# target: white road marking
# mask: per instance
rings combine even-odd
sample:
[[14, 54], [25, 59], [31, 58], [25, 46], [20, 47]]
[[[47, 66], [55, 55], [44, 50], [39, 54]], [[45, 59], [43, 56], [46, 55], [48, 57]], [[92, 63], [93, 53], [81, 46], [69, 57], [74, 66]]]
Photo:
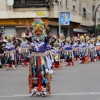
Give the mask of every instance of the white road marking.
[[[82, 92], [84, 93], [81, 92], [79, 93], [62, 93], [52, 94], [49, 96], [62, 96], [60, 95], [65, 96], [63, 95], [67, 96], [71, 96], [69, 95], [74, 96], [78, 95], [76, 96], [85, 95], [100, 95], [100, 92]], [[0, 96], [0, 98], [6, 98], [19, 97], [27, 97], [31, 95], [29, 94], [20, 94], [18, 95], [10, 95]]]

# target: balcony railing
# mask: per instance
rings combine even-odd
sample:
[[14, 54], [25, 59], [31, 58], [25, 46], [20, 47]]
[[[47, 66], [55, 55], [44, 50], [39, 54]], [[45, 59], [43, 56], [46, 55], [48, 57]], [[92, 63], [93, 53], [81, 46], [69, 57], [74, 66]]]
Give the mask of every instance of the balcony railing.
[[49, 2], [35, 2], [23, 3], [17, 3], [15, 2], [13, 6], [15, 8], [25, 8], [36, 7], [40, 8], [38, 7], [45, 7], [50, 8], [50, 6]]

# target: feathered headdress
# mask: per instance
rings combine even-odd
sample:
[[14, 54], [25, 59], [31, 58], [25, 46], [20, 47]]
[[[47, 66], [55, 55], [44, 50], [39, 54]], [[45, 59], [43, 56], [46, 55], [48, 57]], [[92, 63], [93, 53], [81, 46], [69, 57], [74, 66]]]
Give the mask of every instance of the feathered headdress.
[[42, 30], [40, 31], [44, 32], [42, 33], [45, 34], [44, 24], [45, 25], [41, 18], [36, 18], [35, 17], [34, 22], [32, 22], [33, 31], [35, 34], [35, 32], [38, 28]]

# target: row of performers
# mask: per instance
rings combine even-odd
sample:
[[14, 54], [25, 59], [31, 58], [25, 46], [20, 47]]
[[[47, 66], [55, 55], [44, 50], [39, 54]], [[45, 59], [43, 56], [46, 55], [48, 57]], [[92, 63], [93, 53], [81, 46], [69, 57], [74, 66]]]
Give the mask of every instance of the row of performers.
[[[74, 42], [72, 46], [71, 41], [71, 39], [69, 37], [65, 39], [67, 40], [65, 41], [64, 37], [61, 41], [61, 37], [58, 41], [55, 37], [53, 37], [51, 45], [49, 42], [47, 46], [46, 44], [46, 52], [50, 52], [50, 55], [54, 55], [51, 57], [52, 62], [56, 62], [55, 64], [59, 63], [59, 68], [62, 68], [62, 64], [57, 62], [62, 62], [62, 59], [65, 59], [66, 63], [67, 62], [69, 63], [66, 65], [70, 65], [73, 66], [74, 64], [74, 58], [79, 59], [77, 60], [81, 60], [81, 63], [88, 63], [90, 61], [96, 61], [98, 57], [99, 60], [100, 58], [99, 59], [100, 53], [99, 51], [100, 47], [99, 49], [100, 45], [99, 38], [98, 36], [98, 41], [95, 46], [94, 44], [94, 40], [93, 39], [89, 40], [89, 37], [86, 37], [88, 41], [86, 42], [85, 43], [84, 38], [85, 37], [81, 36], [81, 41], [80, 45], [78, 42], [78, 38], [76, 37], [74, 38]], [[30, 56], [33, 51], [39, 51], [39, 48], [41, 48], [41, 51], [39, 52], [43, 52], [44, 50], [44, 48], [40, 46], [42, 46], [44, 44], [43, 41], [37, 41], [37, 39], [35, 43], [31, 42], [30, 44], [29, 42], [26, 38], [26, 36], [24, 32], [22, 35], [22, 40], [20, 40], [20, 45], [15, 46], [12, 44], [14, 44], [12, 40], [12, 36], [8, 36], [7, 38], [8, 42], [6, 43], [5, 52], [5, 64], [7, 67], [4, 69], [7, 70], [9, 69], [8, 65], [9, 63], [9, 66], [12, 66], [12, 69], [15, 69], [15, 67], [18, 63], [16, 62], [21, 61], [22, 65], [28, 66], [29, 64], [29, 60]], [[55, 67], [57, 67], [56, 65]]]

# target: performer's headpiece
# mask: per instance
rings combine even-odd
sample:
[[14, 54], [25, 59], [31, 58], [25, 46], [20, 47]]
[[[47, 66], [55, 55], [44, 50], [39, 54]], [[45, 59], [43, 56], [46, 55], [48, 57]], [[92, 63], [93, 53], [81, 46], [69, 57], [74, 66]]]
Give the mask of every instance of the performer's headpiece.
[[12, 37], [14, 36], [11, 35], [7, 36], [7, 38], [8, 39], [12, 40], [14, 38]]
[[25, 33], [23, 32], [21, 36], [23, 38], [27, 37]]
[[66, 42], [71, 42], [71, 41], [70, 37], [67, 37], [66, 40]]
[[78, 40], [78, 38], [76, 37], [74, 37], [74, 41], [77, 42]]
[[98, 41], [100, 41], [100, 34], [97, 38]]
[[80, 39], [83, 40], [84, 40], [84, 36], [80, 36]]
[[89, 36], [86, 36], [87, 41], [89, 38]]
[[94, 39], [92, 39], [91, 38], [90, 43], [94, 43]]
[[60, 38], [64, 36], [64, 34], [62, 33], [58, 36], [60, 36]]
[[41, 30], [44, 35], [45, 33], [44, 23], [41, 18], [35, 18], [33, 23], [32, 24], [34, 34], [38, 28], [39, 29]]

